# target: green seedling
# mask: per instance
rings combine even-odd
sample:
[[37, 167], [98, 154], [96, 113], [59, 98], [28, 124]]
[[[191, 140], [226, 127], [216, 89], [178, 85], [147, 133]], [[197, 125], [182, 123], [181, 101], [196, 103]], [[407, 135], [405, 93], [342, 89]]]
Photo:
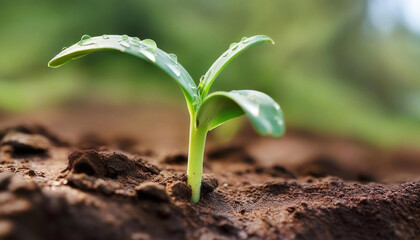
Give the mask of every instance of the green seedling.
[[231, 44], [228, 50], [223, 53], [213, 64], [207, 72], [201, 77], [197, 86], [189, 74], [179, 62], [176, 55], [172, 53], [167, 53], [158, 48], [155, 42], [149, 39], [141, 40], [136, 37], [130, 37], [126, 35], [106, 35], [94, 37], [84, 35], [79, 42], [63, 50], [48, 63], [48, 67], [58, 67], [73, 59], [79, 58], [96, 51], [107, 50], [115, 50], [130, 54], [155, 64], [172, 77], [180, 87], [185, 97], [190, 117], [190, 130], [188, 164], [187, 170], [188, 182], [192, 189], [192, 202], [197, 203], [200, 199], [200, 195], [202, 176], [203, 158], [206, 136], [209, 131], [229, 120], [245, 114], [259, 134], [277, 137], [283, 136], [285, 129], [283, 115], [279, 105], [270, 97], [264, 93], [252, 90], [236, 90], [228, 92], [220, 91], [209, 94], [210, 87], [216, 78], [228, 63], [245, 50], [255, 45], [265, 42], [274, 43], [272, 39], [263, 35], [259, 35], [247, 38], [242, 38], [240, 42]]

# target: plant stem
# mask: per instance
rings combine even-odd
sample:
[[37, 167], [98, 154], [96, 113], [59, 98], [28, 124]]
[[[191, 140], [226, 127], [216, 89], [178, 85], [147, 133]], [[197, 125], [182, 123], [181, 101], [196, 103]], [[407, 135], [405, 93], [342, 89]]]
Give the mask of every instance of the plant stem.
[[199, 128], [197, 129], [195, 126], [195, 120], [193, 117], [190, 127], [189, 151], [188, 160], [187, 175], [188, 179], [188, 183], [191, 187], [192, 191], [192, 195], [191, 202], [195, 203], [199, 202], [200, 198], [201, 184], [202, 179], [203, 163], [203, 159], [207, 130], [205, 127]]

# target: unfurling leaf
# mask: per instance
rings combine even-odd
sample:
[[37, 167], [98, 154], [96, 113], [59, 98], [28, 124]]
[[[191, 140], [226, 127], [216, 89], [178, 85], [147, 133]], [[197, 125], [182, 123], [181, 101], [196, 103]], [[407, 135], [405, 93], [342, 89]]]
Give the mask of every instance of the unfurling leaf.
[[255, 45], [265, 42], [270, 42], [274, 45], [274, 41], [270, 37], [263, 35], [257, 35], [252, 37], [246, 38], [248, 37], [243, 37], [239, 43], [232, 43], [227, 51], [226, 51], [216, 60], [203, 77], [202, 81], [201, 94], [204, 98], [208, 93], [212, 84], [216, 78], [220, 73], [227, 65], [231, 61], [235, 58], [241, 53], [247, 49]]
[[215, 92], [207, 96], [201, 105], [197, 112], [197, 116], [198, 128], [205, 127], [210, 130], [231, 119], [245, 114], [250, 120], [253, 125], [258, 132], [263, 135], [271, 135], [275, 137], [279, 137], [283, 135], [285, 130], [283, 115], [279, 105], [270, 97], [262, 92], [251, 90], [235, 90], [230, 92]]

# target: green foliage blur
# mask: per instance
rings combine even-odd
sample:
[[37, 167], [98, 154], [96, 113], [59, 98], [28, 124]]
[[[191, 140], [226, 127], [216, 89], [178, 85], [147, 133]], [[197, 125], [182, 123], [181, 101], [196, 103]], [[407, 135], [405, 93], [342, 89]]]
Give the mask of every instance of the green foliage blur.
[[304, 2], [294, 0], [270, 1], [235, 0], [189, 1], [183, 0], [171, 1], [155, 0], [139, 1], [131, 0], [107, 1], [93, 0], [89, 1], [17, 0], [0, 2], [0, 111], [5, 112], [33, 111], [39, 108], [59, 106], [75, 99], [89, 100], [94, 99], [122, 103], [145, 100], [158, 101], [161, 97], [184, 104], [181, 92], [170, 78], [152, 65], [115, 52], [97, 53], [85, 58], [71, 62], [59, 69], [47, 69], [47, 62], [63, 48], [77, 42], [82, 35], [126, 34], [155, 40], [160, 48], [178, 55], [178, 60], [190, 73], [196, 81], [233, 41], [239, 41], [241, 37], [263, 34], [273, 37], [276, 45], [265, 44], [251, 49], [232, 62], [223, 72], [213, 86], [213, 90], [252, 89], [266, 92], [279, 102], [284, 111], [287, 124], [324, 132], [354, 136], [381, 145], [409, 144], [420, 145], [420, 36], [398, 21], [391, 31], [384, 32], [373, 25], [369, 14], [372, 1], [322, 0]]

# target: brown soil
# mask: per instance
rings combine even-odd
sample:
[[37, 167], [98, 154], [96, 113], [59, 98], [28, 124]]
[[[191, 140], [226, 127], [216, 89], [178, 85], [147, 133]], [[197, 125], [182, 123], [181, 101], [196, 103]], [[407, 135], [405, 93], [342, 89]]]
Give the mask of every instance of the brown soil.
[[[2, 117], [3, 127], [0, 133], [0, 239], [23, 239], [27, 240], [66, 239], [253, 239], [420, 239], [420, 151], [408, 148], [392, 149], [380, 149], [358, 141], [341, 137], [320, 135], [300, 130], [289, 129], [285, 138], [275, 139], [258, 137], [248, 125], [231, 143], [218, 144], [210, 135], [206, 154], [202, 198], [198, 204], [190, 204], [191, 189], [186, 183], [187, 117], [173, 108], [158, 111], [148, 108], [119, 107], [88, 106], [83, 108], [69, 107], [62, 111], [46, 112], [18, 116]], [[44, 125], [18, 124], [29, 119]]]

